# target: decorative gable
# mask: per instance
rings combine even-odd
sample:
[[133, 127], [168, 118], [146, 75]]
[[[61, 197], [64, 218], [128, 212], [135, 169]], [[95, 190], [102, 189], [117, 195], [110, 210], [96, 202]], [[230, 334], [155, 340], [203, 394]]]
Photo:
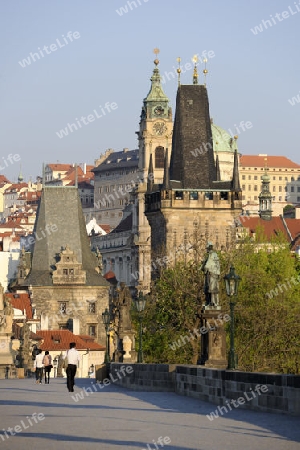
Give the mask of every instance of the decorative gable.
[[74, 252], [66, 246], [64, 250], [59, 254], [60, 260], [55, 264], [56, 269], [52, 275], [53, 285], [77, 284], [86, 284], [86, 271], [82, 269], [82, 264], [79, 263]]

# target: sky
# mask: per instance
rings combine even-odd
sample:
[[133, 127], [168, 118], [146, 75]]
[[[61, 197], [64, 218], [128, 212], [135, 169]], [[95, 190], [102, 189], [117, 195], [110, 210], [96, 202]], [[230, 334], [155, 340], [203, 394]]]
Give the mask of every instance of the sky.
[[[180, 56], [184, 72], [181, 76], [181, 84], [191, 84], [193, 71], [184, 69], [194, 55], [199, 54], [199, 82], [203, 83], [204, 56], [207, 58], [207, 84], [211, 116], [217, 125], [238, 135], [238, 146], [241, 154], [255, 154], [284, 155], [299, 164], [300, 70], [299, 48], [300, 26], [300, 0], [235, 0], [206, 2], [198, 0], [54, 0], [50, 2], [38, 0], [0, 2], [0, 173], [15, 182], [21, 170], [25, 180], [33, 179], [42, 174], [42, 163], [92, 163], [109, 148], [119, 151], [124, 148], [137, 149], [137, 134], [143, 100], [149, 91], [155, 56], [152, 49], [159, 48], [160, 73], [173, 72]], [[170, 100], [174, 116], [177, 85], [177, 79], [169, 74], [162, 87]], [[83, 117], [91, 117], [70, 130], [67, 125]], [[62, 129], [67, 129], [68, 134], [61, 134]], [[247, 127], [239, 124], [249, 122]]]

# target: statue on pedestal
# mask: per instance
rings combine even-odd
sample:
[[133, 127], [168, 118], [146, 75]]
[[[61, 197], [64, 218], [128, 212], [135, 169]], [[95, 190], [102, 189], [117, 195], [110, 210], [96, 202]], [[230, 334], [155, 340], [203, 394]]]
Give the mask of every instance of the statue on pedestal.
[[218, 254], [214, 251], [212, 242], [208, 242], [207, 247], [207, 255], [204, 261], [203, 261], [201, 269], [204, 271], [205, 275], [204, 294], [205, 292], [206, 301], [205, 306], [219, 306], [219, 288], [220, 268], [220, 264]]

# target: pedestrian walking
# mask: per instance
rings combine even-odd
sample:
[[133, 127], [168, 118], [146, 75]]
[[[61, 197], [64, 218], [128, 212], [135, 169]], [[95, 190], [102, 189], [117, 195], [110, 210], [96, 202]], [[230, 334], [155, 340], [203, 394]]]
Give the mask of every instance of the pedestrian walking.
[[37, 354], [34, 362], [34, 366], [36, 373], [36, 382], [37, 384], [41, 384], [42, 383], [43, 369], [43, 358], [42, 351], [43, 350], [39, 349], [39, 353]]
[[52, 358], [48, 351], [45, 351], [45, 354], [43, 358], [44, 369], [45, 379], [45, 384], [49, 384], [50, 377], [50, 373], [53, 366], [52, 363]]
[[69, 392], [74, 392], [74, 380], [77, 368], [79, 364], [80, 358], [79, 352], [76, 349], [76, 344], [77, 343], [74, 342], [70, 343], [70, 349], [65, 353], [64, 358], [68, 363], [66, 371], [67, 377], [67, 387]]

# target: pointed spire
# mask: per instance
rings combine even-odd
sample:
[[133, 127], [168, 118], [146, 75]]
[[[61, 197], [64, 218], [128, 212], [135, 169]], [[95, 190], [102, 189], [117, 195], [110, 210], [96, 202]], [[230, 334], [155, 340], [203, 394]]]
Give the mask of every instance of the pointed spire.
[[205, 58], [203, 61], [205, 65], [205, 68], [203, 69], [204, 79], [204, 86], [206, 86], [206, 78], [208, 71], [206, 67], [207, 61], [209, 61]]
[[198, 69], [197, 71], [198, 56], [196, 55], [194, 55], [192, 59], [192, 60], [194, 63], [193, 81], [193, 84], [196, 85], [198, 84]]
[[180, 85], [180, 79], [181, 69], [180, 65], [181, 59], [180, 57], [177, 58], [178, 66], [177, 70], [178, 76], [178, 88]]
[[163, 184], [163, 188], [166, 189], [170, 189], [170, 178], [169, 174], [168, 159], [168, 148], [166, 148], [165, 156], [164, 161], [164, 169]]
[[151, 152], [150, 156], [148, 172], [148, 173], [147, 192], [152, 192], [153, 187], [154, 183], [154, 174], [153, 163], [152, 154]]
[[[269, 184], [270, 186], [270, 177], [267, 172], [268, 170], [267, 166], [267, 162], [265, 164], [264, 175], [261, 177], [262, 181], [262, 190], [260, 194], [259, 195], [259, 216], [264, 220], [271, 220], [272, 218], [272, 195], [270, 191]], [[267, 157], [266, 159], [265, 157], [265, 161], [267, 161]]]
[[232, 190], [235, 192], [240, 192], [241, 190], [239, 178], [238, 159], [238, 155], [237, 150], [235, 150], [234, 155], [234, 162], [233, 171], [232, 186]]
[[[149, 92], [147, 96], [144, 100], [144, 104], [145, 102], [154, 101], [169, 101], [168, 97], [167, 97], [163, 91], [161, 84], [161, 78], [160, 73], [158, 68], [159, 62], [160, 61], [156, 58], [154, 61], [155, 67], [153, 71], [152, 77], [150, 78], [151, 82], [151, 86]], [[159, 53], [159, 49], [155, 48], [153, 52], [157, 55]]]
[[24, 179], [22, 173], [22, 167], [20, 164], [20, 172], [18, 178], [18, 183], [22, 183]]
[[219, 158], [218, 153], [216, 156], [216, 181], [221, 181], [220, 171]]

